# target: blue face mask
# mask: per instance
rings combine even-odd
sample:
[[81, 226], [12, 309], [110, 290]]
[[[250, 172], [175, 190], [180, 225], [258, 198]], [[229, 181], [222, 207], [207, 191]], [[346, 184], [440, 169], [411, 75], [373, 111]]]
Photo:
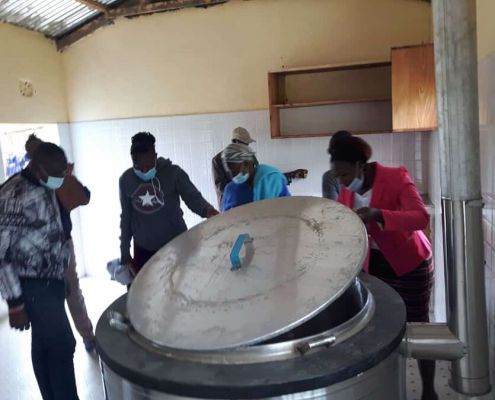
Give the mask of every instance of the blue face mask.
[[154, 167], [145, 173], [135, 168], [133, 168], [134, 172], [135, 173], [137, 177], [146, 182], [151, 180], [154, 178], [155, 178], [157, 172], [156, 167]]
[[346, 187], [349, 191], [354, 192], [354, 193], [359, 191], [362, 187], [364, 182], [363, 178], [359, 177], [355, 177], [352, 182]]
[[60, 188], [63, 185], [65, 177], [55, 177], [49, 176], [44, 167], [40, 166], [41, 171], [47, 176], [47, 180], [46, 182], [42, 179], [40, 177], [39, 181], [41, 185], [51, 190], [56, 190]]
[[361, 172], [361, 176], [356, 176], [352, 181], [346, 188], [350, 191], [356, 193], [354, 192], [358, 192], [362, 188], [364, 183], [364, 179], [362, 175], [362, 170]]
[[242, 184], [246, 182], [249, 178], [249, 173], [244, 173], [246, 174], [240, 173], [233, 177], [232, 181], [236, 184]]
[[63, 177], [56, 177], [48, 176], [47, 183], [40, 179], [40, 183], [45, 187], [52, 190], [56, 190], [60, 188], [63, 185], [64, 179]]

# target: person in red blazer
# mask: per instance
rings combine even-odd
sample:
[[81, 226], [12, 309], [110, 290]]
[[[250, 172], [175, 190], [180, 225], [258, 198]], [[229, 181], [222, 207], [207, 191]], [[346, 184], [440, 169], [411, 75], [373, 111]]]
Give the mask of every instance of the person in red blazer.
[[[431, 245], [422, 230], [428, 226], [429, 216], [415, 185], [404, 167], [387, 167], [377, 162], [369, 163], [373, 150], [362, 138], [350, 137], [341, 141], [330, 151], [332, 167], [342, 187], [338, 198], [339, 202], [354, 210], [366, 225], [369, 236], [370, 250], [368, 260], [363, 269], [392, 286], [401, 296], [406, 304], [408, 322], [428, 322], [430, 297], [434, 281]], [[435, 362], [421, 360], [419, 365], [424, 387], [422, 400], [439, 399], [434, 389]]]

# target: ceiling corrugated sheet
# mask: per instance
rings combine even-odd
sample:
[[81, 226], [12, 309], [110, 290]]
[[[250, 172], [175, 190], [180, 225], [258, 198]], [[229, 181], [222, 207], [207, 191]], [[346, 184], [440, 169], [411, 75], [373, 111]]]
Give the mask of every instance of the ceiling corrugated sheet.
[[[80, 25], [100, 13], [99, 12], [84, 5], [75, 0], [0, 0], [0, 21], [14, 24], [26, 28], [40, 32], [51, 38], [55, 38]], [[99, 0], [100, 3], [107, 5], [117, 2], [119, 0]]]

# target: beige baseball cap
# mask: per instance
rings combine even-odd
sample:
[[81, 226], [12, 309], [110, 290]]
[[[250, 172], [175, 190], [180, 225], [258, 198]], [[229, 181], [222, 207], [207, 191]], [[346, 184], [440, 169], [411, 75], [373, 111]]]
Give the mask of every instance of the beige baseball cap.
[[241, 127], [236, 127], [232, 132], [232, 139], [234, 139], [246, 144], [249, 144], [255, 142], [255, 140], [251, 138], [250, 134], [245, 128]]

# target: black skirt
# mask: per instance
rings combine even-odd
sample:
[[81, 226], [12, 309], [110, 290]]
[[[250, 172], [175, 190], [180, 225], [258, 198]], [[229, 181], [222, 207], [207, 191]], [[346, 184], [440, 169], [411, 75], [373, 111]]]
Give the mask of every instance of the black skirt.
[[388, 284], [397, 291], [405, 303], [407, 312], [407, 322], [429, 322], [430, 300], [434, 282], [434, 267], [431, 259], [425, 261], [412, 271], [399, 277], [379, 250], [372, 249], [370, 254], [369, 273]]

